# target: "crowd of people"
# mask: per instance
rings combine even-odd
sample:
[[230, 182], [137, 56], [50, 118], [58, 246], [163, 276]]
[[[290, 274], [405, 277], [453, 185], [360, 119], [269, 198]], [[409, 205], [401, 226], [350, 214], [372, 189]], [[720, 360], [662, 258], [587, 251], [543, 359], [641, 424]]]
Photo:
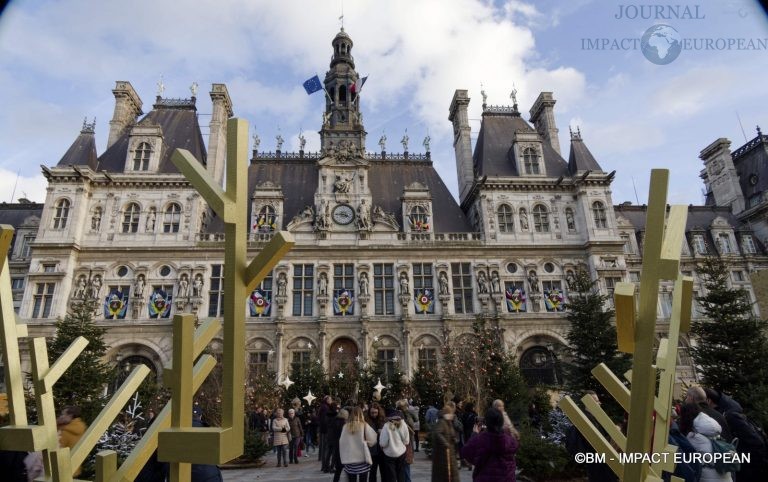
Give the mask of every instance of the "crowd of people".
[[432, 457], [432, 480], [442, 482], [460, 481], [462, 468], [469, 469], [473, 481], [515, 482], [515, 455], [519, 447], [519, 435], [504, 409], [504, 402], [497, 399], [482, 417], [478, 415], [472, 402], [448, 401], [440, 410], [431, 404], [423, 415], [426, 433], [422, 435], [420, 408], [413, 400], [403, 399], [388, 408], [377, 402], [367, 403], [343, 402], [326, 395], [317, 406], [311, 409], [304, 408], [298, 399], [294, 399], [287, 413], [282, 407], [271, 410], [256, 406], [249, 416], [250, 433], [272, 446], [278, 468], [300, 463], [301, 459], [316, 458], [322, 472], [333, 474], [333, 481], [338, 482], [344, 472], [348, 480], [355, 482], [410, 482], [414, 454], [420, 451], [422, 438], [429, 438]]

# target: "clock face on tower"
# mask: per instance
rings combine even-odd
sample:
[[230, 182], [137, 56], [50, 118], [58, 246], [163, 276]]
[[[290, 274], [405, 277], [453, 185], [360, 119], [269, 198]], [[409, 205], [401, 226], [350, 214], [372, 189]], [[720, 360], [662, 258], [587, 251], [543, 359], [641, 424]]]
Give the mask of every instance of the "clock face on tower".
[[350, 205], [344, 204], [340, 204], [335, 207], [332, 215], [334, 220], [337, 224], [344, 225], [350, 224], [354, 218], [354, 211]]

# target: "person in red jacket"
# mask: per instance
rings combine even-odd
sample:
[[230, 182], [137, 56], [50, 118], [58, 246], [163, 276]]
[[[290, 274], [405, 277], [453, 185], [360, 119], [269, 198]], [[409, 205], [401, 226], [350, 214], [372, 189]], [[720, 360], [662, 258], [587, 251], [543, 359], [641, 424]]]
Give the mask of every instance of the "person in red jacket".
[[494, 408], [489, 408], [485, 414], [485, 430], [475, 429], [476, 435], [470, 438], [461, 450], [461, 456], [474, 466], [473, 477], [473, 482], [515, 482], [516, 461], [515, 455], [519, 447], [519, 440], [504, 430], [504, 419], [502, 413]]

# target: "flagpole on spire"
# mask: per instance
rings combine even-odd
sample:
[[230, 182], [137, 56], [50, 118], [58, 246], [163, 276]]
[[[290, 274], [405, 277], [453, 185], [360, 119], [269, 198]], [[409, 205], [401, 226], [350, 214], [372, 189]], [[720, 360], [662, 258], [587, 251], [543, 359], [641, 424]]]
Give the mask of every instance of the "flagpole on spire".
[[344, 31], [344, 4], [343, 0], [341, 0], [341, 15], [339, 18], [339, 19], [341, 23], [341, 31]]

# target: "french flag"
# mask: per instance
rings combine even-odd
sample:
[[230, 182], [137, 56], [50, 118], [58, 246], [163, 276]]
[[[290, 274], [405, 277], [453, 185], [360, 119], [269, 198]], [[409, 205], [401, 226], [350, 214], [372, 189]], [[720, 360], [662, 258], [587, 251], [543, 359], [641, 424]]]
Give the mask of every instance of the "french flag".
[[367, 80], [368, 76], [364, 76], [366, 77], [359, 78], [356, 82], [351, 85], [350, 90], [351, 93], [359, 94], [363, 86]]

